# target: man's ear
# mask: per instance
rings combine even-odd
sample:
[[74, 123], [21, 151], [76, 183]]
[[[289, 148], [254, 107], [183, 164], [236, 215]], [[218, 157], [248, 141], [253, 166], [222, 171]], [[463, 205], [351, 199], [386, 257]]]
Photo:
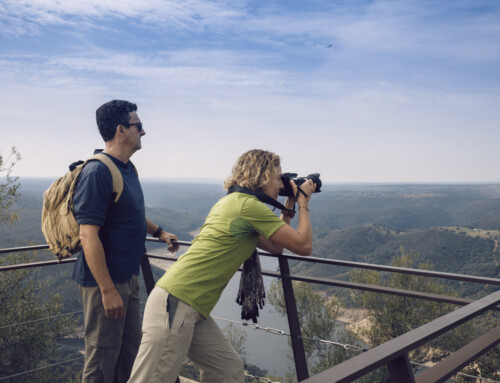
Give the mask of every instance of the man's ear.
[[112, 139], [110, 140], [114, 140], [118, 138], [123, 137], [124, 131], [125, 128], [121, 125], [117, 125], [115, 129], [115, 133]]
[[124, 133], [124, 131], [125, 127], [122, 125], [117, 125], [115, 132], [115, 136], [118, 135], [120, 135]]

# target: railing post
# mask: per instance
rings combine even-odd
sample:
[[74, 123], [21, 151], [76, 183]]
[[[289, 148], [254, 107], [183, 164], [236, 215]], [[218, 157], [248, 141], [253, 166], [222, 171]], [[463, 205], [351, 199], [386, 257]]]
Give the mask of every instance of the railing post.
[[407, 353], [406, 353], [387, 363], [388, 368], [390, 377], [390, 382], [399, 383], [415, 383], [414, 375], [409, 361]]
[[145, 251], [141, 259], [141, 268], [145, 284], [146, 290], [148, 297], [155, 285], [155, 281], [153, 275], [149, 259], [146, 255]]
[[309, 378], [308, 370], [302, 338], [296, 303], [294, 295], [292, 282], [290, 278], [290, 273], [288, 261], [283, 255], [278, 257], [279, 264], [286, 307], [287, 317], [291, 336], [291, 340], [297, 376], [299, 382], [308, 378]]

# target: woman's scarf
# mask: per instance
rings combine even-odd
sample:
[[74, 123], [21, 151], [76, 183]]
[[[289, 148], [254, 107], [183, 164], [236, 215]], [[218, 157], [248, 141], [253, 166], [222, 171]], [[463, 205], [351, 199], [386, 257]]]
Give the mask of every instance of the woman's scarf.
[[259, 308], [263, 309], [264, 304], [265, 292], [259, 257], [257, 249], [255, 249], [250, 258], [244, 262], [241, 275], [240, 284], [236, 302], [241, 305], [241, 320], [247, 320], [252, 319], [253, 323], [257, 323], [257, 318], [259, 315]]

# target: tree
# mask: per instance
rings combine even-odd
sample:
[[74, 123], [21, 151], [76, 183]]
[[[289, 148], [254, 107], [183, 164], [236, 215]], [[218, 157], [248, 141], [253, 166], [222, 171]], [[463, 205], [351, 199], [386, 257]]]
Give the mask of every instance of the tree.
[[[10, 211], [10, 209], [17, 200], [19, 196], [18, 190], [20, 185], [18, 181], [18, 177], [12, 177], [11, 174], [15, 165], [21, 158], [15, 147], [12, 147], [10, 155], [5, 160], [0, 153], [0, 223], [11, 224], [17, 220], [18, 216], [16, 213]], [[5, 175], [5, 180], [2, 174], [3, 172]]]
[[[454, 305], [418, 299], [356, 290], [352, 292], [354, 302], [368, 310], [370, 326], [358, 331], [360, 335], [373, 347], [390, 340], [445, 314], [455, 309]], [[389, 279], [383, 279], [379, 272], [370, 270], [356, 270], [350, 273], [350, 279], [355, 282], [430, 293], [457, 296], [454, 291], [445, 287], [431, 278], [406, 274], [393, 273]], [[430, 361], [439, 361], [472, 340], [477, 330], [477, 323], [468, 322], [412, 351], [409, 355], [411, 361], [419, 363]], [[392, 266], [408, 268], [413, 268], [419, 256], [401, 249], [399, 255], [393, 259]], [[429, 263], [420, 263], [416, 268], [428, 270], [433, 268]], [[474, 364], [477, 369], [481, 364]]]
[[[0, 279], [0, 331], [0, 376], [4, 377], [44, 367], [67, 357], [65, 355], [59, 356], [56, 340], [73, 332], [76, 325], [76, 318], [69, 316], [58, 317], [62, 309], [62, 300], [60, 294], [50, 294], [44, 289], [44, 285], [30, 277], [28, 269], [0, 272]], [[53, 382], [57, 375], [56, 381], [67, 381], [69, 371], [59, 370], [57, 374], [49, 369], [44, 369], [36, 372], [17, 377], [15, 382]], [[13, 254], [0, 260], [0, 265], [16, 263], [28, 263], [33, 261], [34, 255], [24, 254]], [[60, 380], [64, 376], [65, 380]]]
[[[500, 370], [499, 366], [500, 362], [500, 346], [497, 346], [476, 360], [462, 371], [465, 374], [477, 376], [495, 381], [500, 381]], [[497, 312], [488, 311], [481, 319], [475, 321], [474, 328], [477, 335], [484, 333], [498, 326], [500, 322], [500, 314]], [[472, 381], [468, 378], [457, 374], [456, 378], [459, 383], [466, 383]]]
[[[342, 306], [336, 297], [329, 297], [313, 289], [310, 284], [303, 282], [294, 282], [293, 287], [301, 331], [304, 338], [327, 340], [352, 344], [359, 343], [356, 337], [346, 330], [340, 330], [337, 324], [337, 318], [343, 311]], [[309, 369], [312, 375], [316, 374], [357, 354], [356, 350], [347, 350], [337, 345], [308, 340], [304, 339], [304, 348]], [[287, 314], [282, 287], [280, 282], [273, 281], [269, 290], [269, 301], [283, 317]], [[290, 372], [284, 380], [289, 381], [295, 379]]]
[[[57, 339], [65, 336], [72, 332], [76, 325], [76, 319], [69, 316], [59, 316], [62, 309], [61, 296], [57, 294], [50, 294], [45, 288], [44, 284], [35, 281], [32, 272], [27, 269], [0, 272], [0, 340], [0, 378], [20, 374], [15, 378], [15, 382], [33, 382], [74, 381], [73, 373], [67, 369], [52, 369], [44, 368], [54, 362], [58, 352]], [[18, 152], [12, 147], [12, 153], [7, 159], [7, 165], [0, 155], [0, 172], [6, 172], [5, 181], [0, 184], [0, 226], [14, 223], [18, 218], [17, 214], [10, 211], [18, 196], [19, 185], [17, 177], [10, 177], [13, 168], [17, 161], [21, 158]], [[0, 257], [0, 266], [8, 264], [27, 263], [36, 259], [37, 254], [20, 253]], [[21, 373], [31, 370], [37, 370], [26, 374]]]
[[179, 376], [190, 379], [197, 381], [199, 381], [200, 377], [200, 373], [198, 368], [190, 361], [186, 361], [188, 362], [184, 363]]
[[245, 363], [246, 359], [247, 352], [245, 343], [247, 339], [247, 333], [239, 328], [230, 323], [224, 328], [223, 332], [226, 338], [240, 356]]

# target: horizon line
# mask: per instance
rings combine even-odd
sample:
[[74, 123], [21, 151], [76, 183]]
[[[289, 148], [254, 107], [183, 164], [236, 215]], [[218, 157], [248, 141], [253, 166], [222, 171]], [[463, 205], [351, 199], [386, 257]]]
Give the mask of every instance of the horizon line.
[[[360, 186], [367, 185], [365, 186], [400, 185], [500, 185], [500, 180], [496, 180], [492, 181], [354, 181], [322, 182], [322, 186], [338, 186], [349, 185]], [[214, 178], [192, 177], [141, 177], [141, 182], [154, 182], [177, 183], [214, 184], [223, 184], [224, 179]], [[50, 180], [54, 181], [60, 177], [54, 177], [46, 176], [42, 177], [32, 176], [19, 177], [18, 181], [22, 183], [23, 180]]]

